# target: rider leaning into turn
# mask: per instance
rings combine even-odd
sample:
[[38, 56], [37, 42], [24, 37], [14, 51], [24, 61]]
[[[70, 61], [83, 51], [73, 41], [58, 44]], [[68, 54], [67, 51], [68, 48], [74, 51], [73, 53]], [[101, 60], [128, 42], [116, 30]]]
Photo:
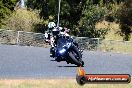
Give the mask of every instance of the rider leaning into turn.
[[[50, 56], [53, 57], [54, 57], [54, 51], [55, 53], [54, 48], [55, 50], [54, 46], [55, 48], [55, 43], [57, 40], [58, 35], [62, 35], [70, 37], [70, 35], [68, 34], [70, 30], [71, 29], [68, 29], [64, 27], [65, 28], [60, 27], [56, 27], [56, 24], [53, 22], [49, 22], [48, 27], [47, 33], [46, 31], [45, 33], [45, 37], [47, 42], [49, 42], [51, 46], [50, 51]], [[74, 43], [78, 48], [78, 45], [75, 41]]]
[[71, 36], [66, 32], [69, 32], [67, 28], [67, 31], [65, 27], [64, 29], [61, 27], [56, 27], [56, 24], [53, 22], [49, 22], [48, 27], [48, 29], [45, 33], [46, 42], [49, 42], [51, 46], [50, 51], [50, 56], [53, 57], [54, 57], [53, 52], [54, 54], [54, 49], [56, 40], [59, 34], [64, 34], [66, 36]]

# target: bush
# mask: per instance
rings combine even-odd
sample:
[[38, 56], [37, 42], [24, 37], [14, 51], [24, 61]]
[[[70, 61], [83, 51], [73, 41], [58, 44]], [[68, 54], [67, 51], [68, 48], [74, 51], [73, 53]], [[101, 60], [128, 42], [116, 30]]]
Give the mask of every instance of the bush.
[[14, 7], [17, 2], [17, 0], [0, 0], [0, 28], [1, 28], [3, 24], [4, 26], [3, 20], [7, 19], [8, 15], [9, 17], [10, 15], [14, 10]]
[[92, 38], [98, 37], [102, 37], [104, 36], [100, 36], [106, 34], [106, 30], [96, 30], [95, 28], [95, 24], [104, 18], [105, 13], [106, 15], [105, 8], [101, 7], [103, 6], [94, 5], [88, 0], [87, 2], [86, 9], [83, 11], [84, 17], [83, 16], [80, 22], [81, 29], [83, 30], [80, 36], [84, 36]]
[[12, 30], [21, 31], [28, 31], [31, 32], [29, 31], [34, 31], [34, 29], [35, 25], [41, 23], [42, 21], [39, 17], [39, 15], [35, 13], [35, 11], [23, 9], [18, 9], [11, 15], [12, 16], [8, 18], [10, 19], [8, 19], [3, 23], [7, 24], [2, 27], [3, 28]]
[[119, 19], [120, 27], [121, 31], [120, 32], [121, 36], [123, 36], [123, 38], [125, 41], [129, 41], [131, 36], [132, 30], [132, 4], [131, 6], [132, 2], [131, 0], [126, 0], [120, 9], [118, 10], [117, 15], [118, 21]]

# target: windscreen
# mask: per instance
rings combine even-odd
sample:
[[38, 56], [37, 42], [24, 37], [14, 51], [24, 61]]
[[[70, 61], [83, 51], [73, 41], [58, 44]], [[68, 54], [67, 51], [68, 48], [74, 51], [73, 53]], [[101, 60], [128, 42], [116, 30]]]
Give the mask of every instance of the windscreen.
[[59, 38], [57, 42], [57, 47], [62, 47], [63, 46], [68, 42], [67, 39], [63, 38]]

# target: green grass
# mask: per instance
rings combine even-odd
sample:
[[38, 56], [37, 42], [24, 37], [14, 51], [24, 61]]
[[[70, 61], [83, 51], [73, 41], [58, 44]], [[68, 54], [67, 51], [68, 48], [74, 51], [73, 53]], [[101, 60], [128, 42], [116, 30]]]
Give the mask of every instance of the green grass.
[[[112, 52], [127, 53], [132, 53], [132, 33], [131, 35], [130, 42], [123, 42], [123, 37], [118, 34], [120, 33], [118, 33], [120, 30], [119, 24], [118, 24], [114, 22], [111, 22], [104, 21], [100, 22], [96, 24], [96, 28], [98, 29], [103, 28], [101, 29], [105, 28], [103, 29], [109, 29], [108, 33], [105, 35], [105, 38], [99, 48], [100, 50], [105, 51]], [[113, 41], [108, 41], [108, 40], [112, 40]]]
[[6, 80], [0, 80], [0, 88], [130, 88], [132, 87], [132, 83], [128, 84], [86, 84], [82, 86], [78, 85], [75, 79], [26, 79], [28, 80], [24, 79], [21, 79], [17, 80], [13, 79], [14, 80], [8, 79]]
[[106, 41], [104, 40], [100, 46], [99, 49], [102, 51], [114, 52], [121, 53], [132, 53], [132, 42], [128, 42], [118, 41]]

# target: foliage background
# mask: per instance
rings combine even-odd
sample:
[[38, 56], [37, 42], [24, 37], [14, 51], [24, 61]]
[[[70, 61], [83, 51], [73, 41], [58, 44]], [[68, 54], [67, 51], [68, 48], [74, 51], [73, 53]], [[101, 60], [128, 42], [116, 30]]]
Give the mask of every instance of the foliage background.
[[39, 17], [39, 15], [34, 12], [36, 11], [32, 11], [28, 10], [28, 11], [24, 9], [17, 9], [14, 13], [10, 15], [10, 18], [3, 22], [7, 23], [6, 24], [6, 25], [2, 27], [5, 29], [7, 29], [19, 31], [27, 31], [30, 32], [35, 30], [33, 30], [35, 27], [35, 25], [41, 23], [42, 21]]
[[8, 19], [8, 17], [12, 12], [13, 10], [14, 12], [14, 8], [16, 4], [17, 0], [0, 0], [0, 28], [1, 28], [3, 24], [4, 26], [3, 19], [4, 21], [7, 17]]
[[[132, 12], [132, 1], [130, 0], [61, 0], [61, 4], [60, 21], [60, 26], [70, 28], [71, 30], [71, 34], [76, 36], [95, 37], [106, 38], [106, 37], [111, 31], [113, 27], [109, 24], [115, 24], [119, 25], [119, 27], [115, 29], [113, 34], [111, 35], [113, 36], [117, 35], [121, 37], [122, 37], [122, 39], [127, 41], [131, 39], [132, 31], [132, 16], [131, 18]], [[40, 32], [44, 33], [47, 28], [47, 26], [48, 22], [53, 21], [57, 23], [58, 3], [59, 0], [25, 0], [26, 7], [24, 9], [18, 8], [16, 8], [16, 5], [19, 0], [1, 0], [0, 3], [0, 28], [4, 28], [8, 29], [17, 30], [29, 31]], [[97, 27], [97, 24], [101, 23], [105, 22], [104, 21], [108, 23], [107, 27]], [[120, 30], [115, 30], [118, 29]]]

